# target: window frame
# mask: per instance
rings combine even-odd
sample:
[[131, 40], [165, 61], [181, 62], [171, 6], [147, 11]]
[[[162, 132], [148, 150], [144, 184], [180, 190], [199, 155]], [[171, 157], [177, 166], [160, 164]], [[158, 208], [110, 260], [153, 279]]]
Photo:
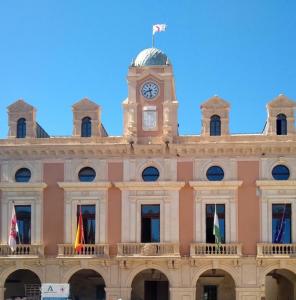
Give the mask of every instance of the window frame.
[[[32, 177], [32, 173], [30, 169], [25, 167], [20, 167], [22, 168], [17, 169], [15, 172], [14, 178], [15, 182], [20, 183], [26, 183], [30, 182]], [[24, 171], [27, 170], [29, 171], [29, 175], [30, 175], [28, 178], [28, 180], [17, 180], [17, 178], [24, 178], [24, 176], [20, 177], [17, 177], [18, 173], [22, 171]]]
[[[272, 243], [283, 244], [291, 244], [292, 242], [292, 235], [293, 221], [292, 208], [292, 204], [290, 203], [272, 203], [271, 206], [271, 212], [272, 214], [271, 219], [272, 225], [271, 223], [271, 228], [272, 234], [271, 232], [272, 238]], [[274, 227], [273, 223], [274, 219], [274, 206], [283, 206], [287, 207], [287, 204], [290, 208], [290, 229], [289, 242], [277, 243], [274, 239]], [[286, 215], [286, 212], [285, 213]]]
[[[152, 165], [146, 167], [142, 170], [141, 175], [141, 177], [143, 182], [154, 182], [158, 181], [158, 180], [160, 177], [160, 172], [158, 168]], [[144, 177], [149, 176], [151, 177], [151, 175], [144, 175], [144, 172], [148, 170], [148, 169], [152, 169], [157, 170], [158, 176], [156, 174], [157, 178], [154, 180], [145, 180]]]
[[26, 138], [27, 132], [27, 124], [26, 119], [22, 117], [17, 120], [16, 131], [16, 138]]
[[[290, 169], [285, 165], [283, 164], [278, 164], [274, 166], [273, 167], [271, 171], [272, 178], [277, 181], [284, 181], [289, 180], [289, 179], [291, 175]], [[275, 177], [274, 172], [274, 171], [276, 168], [280, 168], [285, 169], [288, 171], [288, 177], [286, 178], [279, 178], [281, 177], [276, 178], [276, 176], [283, 176], [284, 173], [278, 173], [277, 175], [277, 172]]]
[[86, 234], [84, 219], [83, 214], [84, 216], [84, 212], [82, 210], [82, 217], [83, 221], [84, 233], [85, 244], [96, 244], [96, 240], [97, 222], [97, 211], [96, 204], [92, 204], [78, 203], [76, 207], [77, 211], [76, 216], [77, 216], [76, 229], [78, 225], [79, 213], [79, 208], [80, 206], [84, 207], [89, 206], [93, 206], [94, 208], [94, 238], [92, 242], [86, 242]]
[[[79, 169], [77, 176], [78, 176], [78, 181], [81, 182], [94, 182], [97, 176], [96, 171], [95, 169], [89, 166], [84, 166], [86, 167], [81, 167], [83, 168]], [[91, 170], [94, 172], [94, 176], [92, 180], [81, 180], [80, 173], [83, 171], [88, 170], [86, 169]]]
[[[31, 245], [32, 243], [32, 205], [30, 204], [18, 204], [14, 205], [14, 206], [16, 214], [16, 218], [18, 225], [19, 232], [17, 236], [16, 243], [16, 244], [21, 245]], [[28, 242], [24, 243], [20, 238], [20, 234], [21, 228], [20, 223], [20, 219], [18, 215], [19, 214], [18, 209], [20, 207], [30, 207], [30, 226], [28, 236]]]
[[210, 136], [221, 136], [221, 118], [220, 116], [215, 114], [216, 115], [212, 115], [210, 119]]
[[[141, 204], [141, 243], [160, 243], [160, 221], [161, 211], [160, 204]], [[150, 241], [143, 241], [143, 207], [147, 207], [150, 206], [158, 206], [159, 210], [158, 214], [154, 213], [153, 213], [150, 215], [146, 216], [146, 219], [150, 218], [150, 229], [151, 227], [150, 234]], [[154, 219], [158, 219], [159, 221], [159, 226], [158, 230], [159, 232], [158, 241], [153, 241], [152, 235], [153, 237], [152, 230], [152, 220]]]
[[[225, 176], [225, 172], [224, 172], [223, 168], [217, 165], [213, 165], [209, 167], [208, 168], [206, 171], [206, 176], [207, 180], [212, 182], [223, 181]], [[209, 174], [208, 174], [211, 169], [213, 169], [216, 168], [217, 170], [221, 170], [223, 175], [221, 179], [211, 179], [209, 178]], [[217, 175], [213, 175], [216, 176], [217, 178]], [[212, 174], [211, 175], [212, 177]]]
[[86, 117], [82, 118], [81, 123], [81, 137], [91, 137], [92, 135], [92, 119], [88, 116], [84, 116]]
[[285, 114], [281, 113], [276, 116], [276, 135], [287, 135], [288, 131], [287, 124], [287, 116]]

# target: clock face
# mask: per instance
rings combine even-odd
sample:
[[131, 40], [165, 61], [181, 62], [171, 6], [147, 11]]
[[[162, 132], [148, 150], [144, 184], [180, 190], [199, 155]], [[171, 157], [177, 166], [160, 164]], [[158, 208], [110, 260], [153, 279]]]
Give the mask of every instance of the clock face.
[[143, 84], [141, 91], [142, 95], [147, 99], [150, 100], [154, 99], [159, 93], [159, 87], [155, 82], [149, 81]]

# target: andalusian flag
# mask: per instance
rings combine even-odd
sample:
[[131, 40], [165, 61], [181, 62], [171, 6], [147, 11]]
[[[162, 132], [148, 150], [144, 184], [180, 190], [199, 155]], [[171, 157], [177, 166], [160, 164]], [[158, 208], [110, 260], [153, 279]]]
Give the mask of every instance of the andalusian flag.
[[221, 244], [221, 237], [219, 225], [219, 221], [216, 209], [216, 204], [215, 206], [214, 222], [213, 227], [213, 234], [215, 237], [215, 243], [217, 244], [218, 248], [218, 250]]
[[78, 222], [76, 235], [74, 247], [76, 252], [79, 253], [82, 249], [85, 242], [84, 235], [83, 219], [82, 218], [81, 206], [80, 205], [80, 209]]

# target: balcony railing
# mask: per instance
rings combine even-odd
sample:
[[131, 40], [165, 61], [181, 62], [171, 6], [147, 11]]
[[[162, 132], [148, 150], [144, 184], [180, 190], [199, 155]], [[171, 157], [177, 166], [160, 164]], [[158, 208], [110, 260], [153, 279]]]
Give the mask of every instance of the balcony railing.
[[73, 244], [59, 244], [58, 247], [58, 256], [61, 257], [85, 256], [100, 257], [108, 257], [109, 255], [109, 245], [105, 244], [84, 244], [82, 249], [78, 252], [75, 249]]
[[296, 244], [283, 244], [263, 243], [259, 243], [261, 244], [257, 244], [257, 256], [261, 257], [264, 256], [282, 256], [280, 257], [286, 256], [288, 257], [296, 255]]
[[220, 245], [209, 243], [193, 243], [195, 244], [191, 244], [190, 251], [190, 253], [191, 257], [195, 257], [202, 256], [200, 257], [209, 256], [219, 256], [223, 257], [227, 256], [231, 257], [236, 256], [241, 256], [242, 254], [242, 245], [237, 243], [221, 244]]
[[14, 251], [12, 251], [9, 245], [0, 245], [0, 257], [7, 256], [35, 256], [40, 257], [44, 255], [44, 249], [43, 245], [20, 244], [19, 244], [17, 245], [16, 246], [16, 250]]
[[179, 249], [179, 244], [173, 243], [120, 243], [122, 244], [118, 244], [118, 256], [140, 256], [138, 257], [145, 256], [169, 256], [167, 257], [176, 256], [180, 256]]

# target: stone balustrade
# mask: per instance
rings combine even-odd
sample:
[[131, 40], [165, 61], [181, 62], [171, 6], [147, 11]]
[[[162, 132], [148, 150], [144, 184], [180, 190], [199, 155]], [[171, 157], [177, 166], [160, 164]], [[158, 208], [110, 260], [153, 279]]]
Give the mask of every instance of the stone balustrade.
[[82, 248], [79, 252], [76, 251], [73, 244], [59, 244], [58, 247], [58, 256], [61, 257], [83, 256], [102, 257], [108, 257], [109, 255], [109, 245], [105, 244], [84, 244]]
[[219, 245], [211, 243], [192, 243], [190, 247], [190, 256], [193, 257], [197, 257], [202, 256], [200, 257], [209, 256], [219, 256], [223, 257], [228, 256], [234, 257], [233, 256], [237, 257], [242, 255], [242, 245], [238, 243], [221, 244]]
[[271, 256], [281, 256], [279, 257], [288, 256], [286, 257], [295, 256], [296, 254], [296, 244], [283, 244], [265, 243], [259, 243], [261, 244], [257, 244], [257, 255], [258, 257]]
[[44, 256], [44, 246], [42, 245], [21, 244], [17, 244], [16, 246], [16, 250], [14, 251], [13, 252], [9, 245], [5, 244], [6, 245], [0, 245], [0, 257], [13, 256], [29, 256], [40, 257]]
[[179, 244], [175, 243], [120, 243], [122, 244], [118, 244], [118, 256], [164, 256], [171, 257], [180, 256], [179, 248]]

